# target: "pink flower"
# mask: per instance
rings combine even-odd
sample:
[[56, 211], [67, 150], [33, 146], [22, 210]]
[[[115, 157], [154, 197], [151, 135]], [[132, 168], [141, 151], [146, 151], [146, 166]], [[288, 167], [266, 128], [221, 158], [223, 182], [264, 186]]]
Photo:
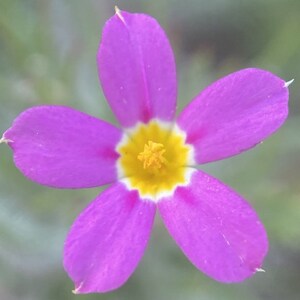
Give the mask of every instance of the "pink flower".
[[256, 69], [245, 69], [231, 74], [210, 85], [202, 92], [175, 118], [177, 87], [174, 57], [168, 40], [156, 20], [144, 14], [131, 14], [117, 9], [115, 14], [105, 25], [97, 57], [100, 79], [104, 93], [122, 129], [68, 107], [58, 106], [42, 106], [30, 108], [19, 115], [10, 129], [5, 132], [1, 141], [7, 142], [13, 151], [15, 164], [27, 178], [44, 185], [57, 188], [87, 188], [110, 184], [79, 216], [73, 225], [66, 239], [64, 251], [64, 268], [75, 283], [75, 293], [106, 292], [117, 288], [123, 284], [134, 271], [145, 250], [157, 208], [168, 230], [182, 251], [195, 266], [210, 277], [222, 282], [239, 282], [251, 276], [260, 269], [268, 248], [267, 236], [264, 228], [255, 212], [237, 193], [216, 179], [195, 168], [196, 164], [202, 164], [230, 157], [253, 147], [273, 133], [282, 125], [288, 114], [288, 83], [267, 71]]

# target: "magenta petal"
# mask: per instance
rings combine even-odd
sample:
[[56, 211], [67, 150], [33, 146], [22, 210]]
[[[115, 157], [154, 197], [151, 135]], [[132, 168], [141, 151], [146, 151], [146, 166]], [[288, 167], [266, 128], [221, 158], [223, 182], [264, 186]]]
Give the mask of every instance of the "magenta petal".
[[196, 161], [199, 163], [204, 163], [221, 159], [235, 155], [252, 147], [276, 131], [282, 124], [286, 118], [288, 113], [288, 90], [284, 81], [271, 73], [263, 70], [255, 69], [245, 69], [229, 75], [212, 84], [196, 97], [184, 110], [179, 116], [178, 121], [179, 126], [187, 132], [187, 142], [194, 145], [196, 153]]
[[221, 282], [239, 282], [252, 275], [261, 267], [263, 259], [267, 252], [268, 248], [268, 243], [266, 233], [264, 228], [253, 209], [237, 194], [219, 181], [199, 171], [193, 174], [190, 186], [177, 188], [174, 196], [168, 199], [162, 200], [158, 205], [161, 215], [166, 226], [178, 245], [193, 264], [207, 275]]
[[155, 19], [147, 15], [141, 14], [133, 14], [122, 11], [118, 11], [113, 17], [108, 20], [103, 31], [102, 38], [97, 57], [99, 74], [104, 93], [112, 109], [121, 125], [128, 127], [135, 125], [139, 121], [146, 122], [155, 117], [168, 121], [173, 119], [176, 107], [177, 86], [175, 64], [173, 53], [165, 33]]
[[124, 284], [135, 269], [143, 254], [148, 241], [153, 223], [155, 212], [155, 206], [153, 203], [140, 200], [136, 191], [128, 192], [123, 184], [118, 183], [105, 191], [99, 196], [82, 212], [73, 225], [69, 233], [65, 243], [64, 256], [64, 266], [69, 275], [75, 283], [75, 293], [106, 292], [115, 289]]
[[115, 146], [121, 138], [121, 131], [109, 124], [105, 122], [67, 107], [57, 106], [40, 106], [26, 110], [16, 118], [11, 128], [4, 133], [4, 138], [11, 141], [9, 143], [14, 153], [14, 160], [16, 165], [29, 179], [48, 186], [62, 188], [78, 188], [99, 186], [117, 180], [116, 162], [118, 155], [115, 150]]

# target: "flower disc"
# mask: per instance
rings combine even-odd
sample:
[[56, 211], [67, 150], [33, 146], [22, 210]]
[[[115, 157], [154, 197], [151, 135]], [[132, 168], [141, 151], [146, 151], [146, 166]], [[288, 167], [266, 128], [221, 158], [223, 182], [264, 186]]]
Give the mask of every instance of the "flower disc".
[[118, 161], [118, 169], [119, 177], [122, 178], [128, 188], [138, 190], [140, 197], [158, 201], [161, 197], [171, 195], [177, 186], [182, 186], [188, 184], [193, 169], [188, 167], [194, 164], [193, 157], [193, 150], [192, 146], [185, 143], [185, 134], [176, 125], [163, 123], [156, 120], [153, 120], [147, 124], [141, 123], [127, 132], [117, 147], [120, 157]]

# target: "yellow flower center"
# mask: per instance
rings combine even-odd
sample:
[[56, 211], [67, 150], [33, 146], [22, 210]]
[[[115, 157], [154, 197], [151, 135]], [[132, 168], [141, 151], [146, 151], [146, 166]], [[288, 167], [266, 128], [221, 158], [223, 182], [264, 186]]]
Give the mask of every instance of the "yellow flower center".
[[134, 128], [127, 132], [117, 147], [120, 156], [118, 162], [118, 175], [125, 183], [129, 189], [137, 190], [142, 198], [158, 201], [162, 197], [169, 196], [173, 193], [177, 186], [182, 186], [189, 183], [190, 176], [193, 170], [188, 167], [194, 164], [193, 157], [193, 150], [192, 146], [185, 143], [185, 134], [177, 127], [154, 120], [147, 124], [139, 124]]
[[140, 152], [138, 156], [137, 157], [143, 164], [143, 168], [148, 170], [150, 172], [156, 173], [160, 168], [161, 169], [163, 165], [167, 162], [164, 156], [162, 155], [166, 152], [164, 145], [159, 143], [156, 143], [152, 141], [148, 141], [148, 142], [149, 143], [145, 144], [143, 152]]

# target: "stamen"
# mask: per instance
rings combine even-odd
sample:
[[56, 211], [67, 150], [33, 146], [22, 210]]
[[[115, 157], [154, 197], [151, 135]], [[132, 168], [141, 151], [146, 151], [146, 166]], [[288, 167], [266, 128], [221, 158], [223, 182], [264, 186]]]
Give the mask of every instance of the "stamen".
[[148, 143], [144, 145], [144, 151], [140, 153], [139, 154], [137, 158], [143, 163], [143, 167], [144, 169], [157, 170], [162, 168], [162, 167], [167, 161], [164, 156], [163, 156], [166, 150], [165, 149], [164, 145], [160, 143], [156, 143], [152, 141], [148, 141]]

